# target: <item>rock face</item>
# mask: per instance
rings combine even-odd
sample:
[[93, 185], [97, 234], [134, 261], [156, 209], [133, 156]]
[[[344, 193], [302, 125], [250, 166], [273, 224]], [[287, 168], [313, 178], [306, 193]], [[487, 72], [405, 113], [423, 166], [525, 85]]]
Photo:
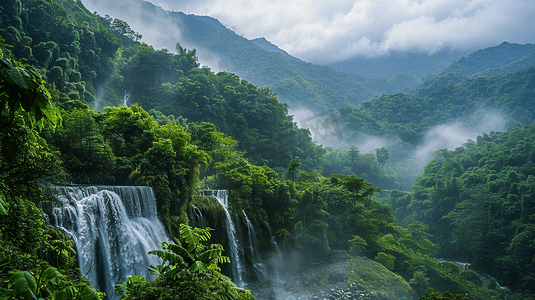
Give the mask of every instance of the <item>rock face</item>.
[[343, 282], [349, 279], [349, 278], [345, 270], [341, 269], [337, 269], [330, 273], [329, 278], [329, 282], [332, 283], [336, 283]]
[[328, 257], [328, 261], [329, 263], [333, 263], [344, 262], [350, 260], [351, 257], [349, 255], [345, 250], [332, 250], [329, 255]]
[[312, 265], [308, 265], [298, 270], [292, 270], [286, 273], [282, 270], [277, 278], [257, 286], [252, 285], [248, 286], [257, 300], [271, 299], [275, 300], [284, 299], [296, 300], [323, 299], [354, 299], [385, 300], [389, 299], [396, 300], [408, 300], [417, 299], [408, 283], [401, 277], [388, 270], [378, 262], [362, 257], [351, 257], [344, 251], [338, 251], [329, 256], [328, 261], [337, 261]]

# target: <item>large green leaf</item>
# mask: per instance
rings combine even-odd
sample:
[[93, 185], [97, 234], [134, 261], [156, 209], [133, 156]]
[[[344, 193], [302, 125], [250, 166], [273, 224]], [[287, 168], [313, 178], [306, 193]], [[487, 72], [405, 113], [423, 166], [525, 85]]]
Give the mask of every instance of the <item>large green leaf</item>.
[[36, 299], [36, 294], [35, 296], [36, 288], [36, 283], [35, 279], [33, 275], [26, 271], [20, 271], [16, 270], [13, 274], [10, 279], [8, 287], [13, 288], [21, 299], [27, 300]]
[[2, 70], [2, 74], [11, 84], [15, 84], [21, 88], [28, 88], [32, 85], [31, 77], [28, 72], [24, 69], [20, 67], [14, 67]]
[[68, 286], [66, 287], [55, 294], [55, 300], [67, 300], [74, 299], [77, 292], [75, 288], [72, 286]]
[[174, 277], [176, 276], [178, 277], [186, 275], [188, 271], [186, 270], [176, 268], [171, 270], [170, 270], [164, 273], [163, 275], [168, 278]]
[[81, 294], [81, 299], [86, 300], [100, 299], [99, 298], [99, 297], [96, 291], [96, 290], [93, 289], [87, 286], [85, 286], [82, 291]]
[[183, 224], [181, 224], [180, 232], [181, 238], [185, 241], [188, 246], [188, 252], [193, 253], [198, 242], [198, 240], [190, 226]]
[[153, 250], [148, 252], [148, 254], [156, 255], [157, 256], [161, 258], [161, 259], [174, 265], [184, 263], [184, 261], [182, 257], [173, 253], [163, 250]]
[[8, 206], [7, 202], [5, 202], [3, 194], [0, 191], [0, 215], [7, 215]]
[[128, 292], [127, 283], [124, 281], [118, 280], [120, 281], [117, 281], [114, 287], [115, 291], [122, 297], [126, 296]]
[[61, 282], [60, 276], [61, 278], [62, 274], [57, 271], [54, 267], [49, 266], [45, 269], [41, 275], [41, 282], [48, 284], [59, 285]]
[[127, 284], [131, 285], [139, 283], [145, 282], [145, 277], [141, 275], [136, 275], [128, 277], [127, 282]]
[[175, 244], [170, 244], [166, 247], [172, 252], [173, 252], [181, 257], [188, 265], [192, 263], [195, 260], [192, 254], [187, 250], [183, 247]]
[[150, 265], [148, 269], [149, 276], [150, 275], [161, 276], [163, 273], [169, 269], [169, 267], [162, 265]]
[[197, 272], [199, 273], [207, 271], [208, 269], [207, 265], [201, 261], [196, 261], [191, 265], [190, 266], [189, 265], [188, 272], [193, 273]]
[[205, 263], [211, 262], [212, 259], [217, 258], [222, 256], [222, 250], [218, 249], [211, 249], [204, 252], [199, 256], [198, 261]]
[[37, 126], [42, 129], [45, 124], [45, 119], [52, 129], [61, 124], [61, 116], [58, 110], [52, 105], [51, 96], [46, 87], [46, 83], [41, 74], [34, 68], [30, 66], [26, 66], [22, 63], [5, 58], [0, 58], [0, 111], [2, 111], [7, 105], [12, 112], [22, 109], [29, 113], [29, 118], [32, 126]]

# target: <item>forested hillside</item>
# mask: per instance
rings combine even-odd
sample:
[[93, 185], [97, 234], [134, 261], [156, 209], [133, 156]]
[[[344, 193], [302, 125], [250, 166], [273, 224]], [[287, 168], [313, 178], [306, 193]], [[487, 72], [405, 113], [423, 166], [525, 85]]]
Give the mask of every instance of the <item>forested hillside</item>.
[[211, 17], [190, 15], [178, 12], [168, 12], [150, 3], [135, 0], [107, 1], [96, 0], [90, 3], [99, 11], [124, 20], [137, 28], [159, 30], [158, 34], [151, 39], [170, 50], [178, 42], [182, 45], [197, 49], [199, 57], [214, 69], [227, 71], [235, 74], [260, 87], [270, 87], [278, 96], [279, 100], [295, 108], [304, 107], [318, 113], [331, 109], [351, 105], [355, 105], [373, 96], [385, 93], [406, 92], [410, 91], [418, 81], [415, 75], [394, 82], [384, 79], [373, 79], [354, 74], [336, 71], [328, 67], [310, 64], [290, 56], [265, 50], [254, 43], [236, 34]]
[[[155, 191], [157, 214], [174, 244], [154, 252], [170, 264], [150, 269], [158, 278], [153, 282], [142, 282], [138, 276], [121, 282], [128, 299], [166, 295], [181, 298], [178, 292], [250, 300], [250, 292], [237, 288], [221, 274], [219, 264], [228, 262], [219, 246], [208, 246], [209, 230], [188, 230], [194, 204], [213, 223], [215, 244], [226, 235], [221, 217], [224, 209], [196, 193], [201, 188], [227, 189], [234, 218], [244, 227], [255, 226], [259, 251], [267, 258], [276, 244], [282, 255], [301, 254], [301, 267], [328, 265], [331, 253], [344, 253], [350, 263], [373, 260], [373, 269], [346, 276], [354, 295], [364, 292], [380, 299], [413, 299], [433, 291], [460, 291], [475, 299], [532, 299], [531, 261], [520, 254], [531, 251], [531, 206], [532, 156], [531, 145], [532, 125], [517, 126], [504, 133], [492, 132], [452, 152], [438, 151], [410, 194], [394, 190], [388, 200], [392, 205], [380, 203], [376, 197], [402, 185], [401, 174], [409, 173], [407, 154], [418, 147], [426, 130], [447, 121], [478, 122], [471, 114], [478, 107], [502, 111], [510, 120], [533, 123], [534, 67], [501, 75], [476, 78], [450, 84], [428, 82], [428, 94], [397, 94], [371, 98], [359, 106], [341, 108], [324, 115], [328, 119], [316, 126], [331, 126], [333, 138], [343, 137], [349, 145], [368, 135], [389, 138], [395, 141], [369, 155], [350, 145], [348, 151], [324, 147], [313, 142], [308, 130], [300, 129], [271, 88], [258, 87], [227, 70], [215, 73], [199, 64], [197, 51], [174, 43], [176, 54], [144, 44], [142, 36], [121, 19], [92, 14], [77, 0], [12, 0], [2, 5], [0, 20], [1, 78], [0, 89], [0, 291], [10, 299], [45, 298], [101, 299], [104, 295], [85, 281], [76, 264], [76, 247], [61, 230], [48, 226], [56, 203], [46, 186], [64, 184], [147, 185]], [[375, 89], [379, 81], [354, 82], [329, 69], [293, 61], [289, 73], [299, 70], [342, 86]], [[514, 291], [509, 293], [470, 270], [461, 270], [454, 263], [438, 262], [430, 257], [441, 252], [458, 259], [464, 254], [475, 266], [510, 284]], [[212, 19], [173, 13], [222, 30], [229, 31]], [[219, 44], [214, 34], [207, 38], [201, 25], [191, 37]], [[179, 246], [194, 253], [181, 261], [173, 254], [185, 255]], [[267, 280], [257, 284], [274, 290], [278, 284]], [[278, 75], [268, 68], [271, 77], [287, 81], [285, 71]], [[496, 263], [491, 267], [481, 263], [491, 259]], [[251, 66], [245, 53], [242, 66]], [[499, 241], [501, 248], [484, 246]], [[187, 292], [169, 287], [188, 286]], [[280, 54], [270, 53], [277, 60], [284, 59]], [[304, 80], [297, 72], [296, 81]]]
[[522, 126], [517, 125], [504, 132], [494, 132], [478, 136], [477, 141], [451, 151], [443, 150], [436, 152], [434, 160], [427, 165], [415, 185], [411, 194], [397, 191], [392, 192], [390, 200], [396, 215], [402, 224], [407, 224], [416, 220], [428, 224], [434, 241], [440, 245], [444, 254], [451, 257], [464, 258], [478, 268], [495, 276], [505, 284], [517, 288], [530, 288], [534, 286], [533, 276], [535, 272], [533, 266], [534, 196], [533, 186], [535, 178], [533, 140], [535, 132], [535, 126], [531, 124]]
[[[508, 126], [516, 123], [529, 124], [535, 120], [533, 101], [535, 84], [535, 66], [506, 74], [471, 78], [454, 73], [448, 73], [429, 80], [412, 93], [400, 93], [371, 98], [357, 107], [347, 107], [339, 109], [329, 118], [339, 126], [339, 135], [347, 151], [352, 146], [366, 148], [368, 143], [386, 147], [389, 155], [384, 172], [394, 175], [396, 179], [378, 178], [367, 177], [371, 174], [379, 174], [363, 169], [350, 171], [345, 167], [352, 165], [347, 162], [333, 166], [335, 170], [325, 167], [330, 172], [352, 172], [388, 189], [399, 188], [409, 191], [411, 187], [411, 181], [416, 178], [416, 173], [421, 172], [422, 162], [433, 151], [441, 148], [461, 146], [468, 139], [473, 139], [483, 131], [503, 130]], [[454, 145], [449, 140], [456, 141]]]
[[508, 72], [517, 70], [528, 67], [533, 65], [533, 56], [535, 53], [535, 45], [530, 44], [522, 45], [505, 42], [497, 46], [477, 51], [467, 56], [462, 58], [448, 66], [442, 73], [461, 73], [469, 76], [473, 76], [495, 74], [504, 74]]

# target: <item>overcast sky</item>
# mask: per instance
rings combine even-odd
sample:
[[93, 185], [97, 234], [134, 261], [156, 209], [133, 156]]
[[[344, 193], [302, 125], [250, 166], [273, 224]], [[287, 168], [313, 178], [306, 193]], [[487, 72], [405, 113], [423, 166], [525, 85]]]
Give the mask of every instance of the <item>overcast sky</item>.
[[[431, 53], [441, 49], [453, 49], [474, 50], [499, 44], [504, 41], [519, 43], [535, 43], [535, 1], [507, 0], [365, 0], [358, 1], [349, 0], [150, 0], [165, 9], [215, 17], [228, 27], [246, 38], [264, 37], [292, 55], [312, 63], [325, 63], [342, 60], [357, 56], [373, 56], [380, 55], [393, 51], [407, 51]], [[83, 0], [84, 4], [92, 0]]]

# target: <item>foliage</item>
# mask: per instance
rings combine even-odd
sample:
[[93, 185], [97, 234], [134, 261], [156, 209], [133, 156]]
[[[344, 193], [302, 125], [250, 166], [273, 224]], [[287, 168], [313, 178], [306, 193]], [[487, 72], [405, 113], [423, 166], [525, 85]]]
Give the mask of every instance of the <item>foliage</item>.
[[375, 149], [377, 161], [378, 161], [380, 165], [384, 165], [388, 159], [389, 155], [388, 150], [383, 145], [383, 147]]
[[130, 293], [132, 292], [134, 286], [140, 283], [141, 283], [145, 282], [145, 278], [143, 276], [139, 275], [135, 275], [127, 278], [127, 281], [118, 281], [115, 285], [115, 290], [122, 298], [126, 296]]
[[427, 294], [420, 297], [419, 300], [444, 300], [448, 299], [457, 300], [467, 300], [471, 298], [469, 298], [461, 294], [458, 294], [454, 295], [448, 292], [439, 293], [437, 292], [433, 292], [428, 294]]
[[[218, 244], [203, 245], [211, 238], [210, 228], [193, 228], [182, 223], [180, 233], [182, 245], [171, 244], [166, 242], [162, 242], [163, 250], [153, 250], [148, 253], [156, 255], [162, 259], [162, 265], [149, 266], [149, 274], [158, 276], [154, 283], [146, 283], [143, 277], [138, 275], [129, 278], [126, 282], [120, 281], [116, 283], [115, 288], [119, 294], [127, 299], [182, 299], [186, 298], [203, 299], [232, 299], [254, 299], [249, 291], [236, 288], [228, 278], [219, 273], [218, 263], [230, 263], [230, 259], [222, 255], [223, 247]], [[161, 290], [162, 285], [167, 287]]]
[[532, 146], [535, 129], [534, 125], [512, 126], [508, 131], [501, 133], [492, 132], [478, 137], [476, 143], [467, 144], [452, 151], [441, 150], [436, 152], [435, 159], [427, 165], [415, 185], [411, 194], [392, 192], [390, 199], [393, 208], [403, 225], [414, 220], [425, 223], [433, 237], [429, 239], [439, 244], [445, 255], [468, 261], [478, 269], [484, 270], [496, 277], [503, 284], [524, 289], [532, 286], [531, 274], [535, 273], [531, 260], [532, 252], [533, 212], [531, 200], [532, 196], [531, 186], [534, 181]]
[[105, 142], [104, 137], [100, 132], [94, 117], [94, 113], [86, 109], [79, 109], [75, 108], [70, 110], [62, 112], [63, 120], [63, 126], [54, 133], [48, 132], [47, 137], [49, 143], [53, 145], [60, 151], [64, 166], [70, 174], [74, 182], [81, 183], [95, 183], [99, 182], [103, 183], [111, 181], [116, 165], [116, 157], [109, 144]]
[[387, 254], [383, 252], [379, 252], [375, 258], [373, 259], [375, 260], [382, 264], [387, 269], [392, 271], [394, 268], [395, 257], [393, 255]]
[[[122, 20], [90, 14], [80, 1], [36, 0], [3, 3], [0, 21], [2, 56], [0, 155], [0, 264], [6, 271], [18, 269], [26, 279], [51, 265], [74, 278], [80, 278], [75, 269], [73, 245], [61, 234], [45, 227], [41, 209], [45, 205], [38, 183], [42, 181], [92, 183], [152, 185], [158, 200], [158, 213], [175, 243], [155, 252], [168, 263], [150, 269], [162, 275], [152, 284], [134, 278], [120, 285], [134, 299], [148, 299], [157, 294], [187, 299], [193, 295], [251, 297], [216, 275], [217, 262], [223, 262], [221, 247], [205, 248], [201, 237], [206, 234], [185, 228], [187, 210], [203, 176], [204, 183], [229, 190], [234, 212], [246, 211], [262, 239], [260, 248], [268, 250], [273, 236], [282, 249], [296, 249], [307, 255], [308, 262], [323, 262], [332, 250], [345, 250], [371, 258], [404, 277], [421, 294], [432, 288], [469, 291], [477, 298], [500, 295], [500, 291], [483, 289], [474, 273], [457, 271], [451, 265], [434, 263], [429, 257], [441, 250], [451, 256], [468, 259], [475, 265], [516, 288], [529, 289], [533, 286], [533, 182], [533, 127], [514, 127], [508, 133], [484, 135], [454, 151], [439, 150], [410, 193], [395, 190], [387, 197], [392, 206], [376, 202], [377, 186], [409, 190], [410, 184], [394, 177], [412, 173], [408, 158], [430, 128], [455, 118], [470, 125], [479, 121], [469, 115], [479, 108], [504, 110], [511, 119], [525, 124], [533, 122], [533, 68], [521, 69], [529, 64], [529, 48], [506, 44], [499, 46], [517, 54], [489, 65], [492, 49], [478, 53], [453, 65], [451, 71], [434, 77], [413, 93], [376, 96], [357, 107], [345, 107], [387, 90], [403, 89], [420, 81], [410, 76], [398, 76], [389, 80], [371, 80], [304, 63], [272, 53], [261, 53], [246, 40], [230, 35], [225, 28], [213, 20], [176, 13], [201, 44], [220, 48], [224, 57], [236, 57], [233, 70], [248, 70], [248, 81], [228, 72], [213, 73], [208, 67], [200, 67], [196, 51], [176, 45], [177, 53], [155, 49], [139, 42], [143, 38]], [[334, 135], [356, 145], [373, 135], [394, 140], [370, 155], [352, 146], [348, 152], [315, 145], [307, 129], [300, 129], [273, 91], [279, 92], [280, 100], [311, 103], [316, 109], [341, 108], [328, 114], [341, 128]], [[100, 114], [87, 109], [122, 104], [129, 97], [129, 106], [107, 107]], [[53, 129], [38, 134], [33, 127], [43, 127], [50, 120]], [[262, 54], [270, 63], [253, 60], [254, 54]], [[468, 78], [483, 72], [492, 76]], [[49, 105], [54, 99], [62, 110]], [[50, 83], [48, 92], [44, 78]]]
[[221, 280], [214, 276], [187, 276], [176, 279], [161, 276], [151, 283], [141, 283], [134, 286], [132, 290], [125, 299], [134, 300], [169, 299], [177, 300], [184, 299], [207, 299], [211, 300], [228, 299], [253, 300], [254, 298], [249, 291], [236, 289], [232, 283], [228, 281]]
[[84, 283], [74, 283], [70, 281], [65, 281], [61, 278], [64, 276], [54, 268], [49, 266], [36, 274], [26, 271], [14, 270], [10, 272], [12, 274], [9, 281], [7, 289], [2, 290], [4, 299], [45, 299], [59, 300], [74, 299], [87, 300], [104, 299], [104, 294]]
[[162, 264], [159, 266], [152, 266], [148, 269], [151, 270], [153, 275], [162, 275], [168, 277], [179, 277], [187, 274], [204, 273], [210, 273], [211, 270], [219, 270], [218, 263], [230, 263], [230, 259], [222, 254], [223, 249], [221, 245], [217, 244], [211, 244], [209, 249], [201, 243], [207, 241], [211, 237], [210, 232], [211, 228], [192, 228], [186, 224], [181, 224], [180, 235], [185, 247], [178, 245], [162, 242], [163, 250], [153, 250], [148, 253], [156, 255], [162, 259]]
[[479, 73], [489, 74], [496, 74], [497, 69], [498, 70], [502, 71], [514, 69], [514, 63], [523, 60], [527, 57], [532, 56], [535, 52], [535, 46], [531, 44], [522, 45], [513, 43], [503, 42], [502, 44], [477, 51], [467, 56], [462, 58], [448, 66], [443, 72], [448, 73], [452, 72], [465, 74], [469, 76], [473, 76]]
[[55, 127], [61, 123], [61, 118], [59, 113], [52, 103], [50, 94], [46, 88], [46, 83], [40, 73], [34, 68], [8, 58], [4, 58], [0, 48], [0, 114], [7, 116], [4, 112], [10, 112], [9, 117], [3, 120], [1, 126], [7, 126], [15, 117], [15, 112], [21, 109], [29, 113], [29, 119], [33, 126], [37, 126], [41, 129], [47, 126]]

